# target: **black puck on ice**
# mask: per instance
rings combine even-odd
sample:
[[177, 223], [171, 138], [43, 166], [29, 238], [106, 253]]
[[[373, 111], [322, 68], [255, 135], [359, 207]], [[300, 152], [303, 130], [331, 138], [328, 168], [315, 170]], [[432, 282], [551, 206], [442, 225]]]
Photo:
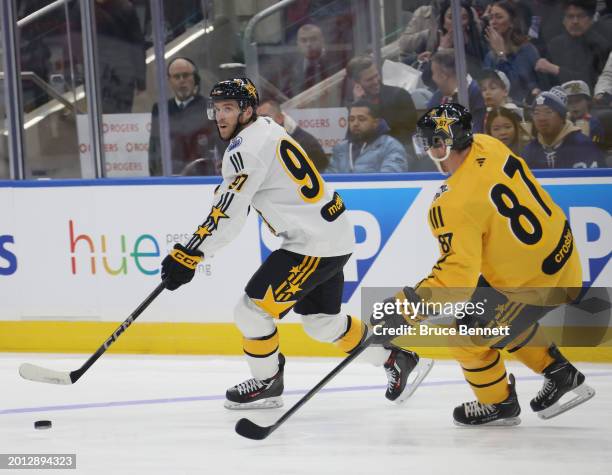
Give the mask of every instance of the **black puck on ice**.
[[52, 426], [52, 422], [48, 420], [38, 420], [40, 421], [35, 421], [34, 426], [35, 429], [50, 429]]

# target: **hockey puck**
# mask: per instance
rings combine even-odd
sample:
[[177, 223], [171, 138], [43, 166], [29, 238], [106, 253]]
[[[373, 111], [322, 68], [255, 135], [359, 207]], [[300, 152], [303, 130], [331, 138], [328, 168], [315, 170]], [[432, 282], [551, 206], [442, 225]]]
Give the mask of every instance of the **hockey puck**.
[[38, 420], [40, 421], [35, 421], [34, 426], [35, 429], [40, 429], [38, 430], [46, 429], [50, 429], [52, 426], [52, 422], [48, 420]]

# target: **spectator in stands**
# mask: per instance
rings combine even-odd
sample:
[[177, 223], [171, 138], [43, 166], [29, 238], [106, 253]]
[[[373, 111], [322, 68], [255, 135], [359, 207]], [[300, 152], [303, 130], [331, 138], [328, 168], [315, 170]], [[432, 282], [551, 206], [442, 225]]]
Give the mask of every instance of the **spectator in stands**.
[[408, 64], [412, 64], [417, 60], [417, 56], [425, 52], [431, 53], [437, 49], [438, 39], [438, 28], [441, 5], [445, 0], [432, 0], [430, 4], [421, 6], [416, 9], [406, 28], [400, 37], [399, 42], [400, 54], [404, 63]]
[[[471, 1], [465, 0], [461, 0], [461, 21], [465, 46], [465, 50], [468, 73], [475, 74], [481, 70], [483, 61], [485, 54], [485, 49], [481, 39], [481, 32], [477, 22], [477, 14], [471, 5]], [[438, 26], [439, 39], [436, 51], [454, 49], [453, 36], [452, 10], [450, 0], [446, 0], [441, 6], [440, 15]]]
[[[208, 164], [206, 175], [215, 175], [219, 173], [219, 166], [225, 147], [218, 135], [215, 124], [206, 117], [206, 102], [199, 92], [200, 78], [196, 65], [187, 57], [177, 57], [169, 62], [167, 68], [168, 81], [174, 95], [168, 102], [168, 113], [169, 117], [172, 167], [172, 174], [180, 174], [185, 166], [197, 159], [206, 159]], [[152, 111], [151, 124], [151, 132], [149, 144], [149, 163], [151, 175], [160, 175], [162, 171], [162, 163], [158, 104], [154, 104]], [[202, 171], [206, 168], [200, 164], [197, 169]]]
[[609, 42], [593, 28], [593, 17], [596, 12], [596, 0], [564, 0], [564, 17], [563, 24], [566, 31], [553, 39], [549, 45], [547, 58], [540, 58], [536, 64], [536, 71], [550, 75], [551, 84], [559, 84], [573, 80], [584, 80], [592, 89], [603, 69], [610, 50]]
[[518, 116], [523, 123], [524, 119], [523, 109], [514, 104], [509, 96], [509, 92], [511, 88], [510, 82], [505, 74], [501, 71], [486, 69], [480, 73], [479, 84], [487, 110], [484, 121], [486, 131], [486, 125], [489, 111], [501, 107], [510, 110]]
[[593, 100], [596, 104], [609, 107], [612, 106], [612, 51], [608, 57], [605, 67], [598, 79], [595, 87]]
[[558, 0], [530, 0], [529, 4], [532, 14], [527, 33], [531, 43], [537, 48], [541, 57], [546, 57], [548, 45], [553, 38], [562, 33], [564, 29], [562, 24], [563, 18], [563, 4]]
[[495, 108], [500, 107], [509, 102], [510, 83], [506, 75], [501, 71], [485, 69], [481, 74], [478, 82], [482, 93], [485, 104], [487, 108]]
[[505, 1], [494, 2], [491, 7], [489, 16], [490, 24], [485, 30], [485, 37], [489, 44], [490, 49], [485, 58], [484, 64], [487, 68], [499, 70], [505, 73], [512, 85], [511, 96], [514, 102], [520, 105], [529, 100], [533, 96], [540, 92], [534, 68], [539, 57], [538, 51], [530, 42], [523, 29], [523, 21], [512, 2]]
[[278, 102], [272, 99], [268, 99], [261, 102], [257, 110], [258, 116], [267, 116], [286, 129], [290, 136], [296, 140], [303, 148], [319, 172], [323, 172], [329, 164], [329, 160], [318, 140], [312, 135], [299, 126], [293, 118], [283, 112]]
[[378, 106], [380, 117], [384, 119], [390, 129], [389, 135], [401, 142], [408, 151], [412, 145], [412, 136], [416, 130], [417, 114], [413, 100], [409, 92], [401, 88], [383, 84], [379, 69], [370, 56], [365, 55], [355, 57], [349, 61], [346, 67], [347, 76], [354, 81], [360, 90], [364, 99]]
[[587, 84], [584, 81], [576, 80], [563, 83], [562, 88], [567, 95], [568, 105], [568, 119], [575, 125], [581, 129], [581, 131], [595, 143], [600, 145], [604, 138], [604, 129], [600, 120], [596, 117], [590, 114], [591, 99], [590, 90]]
[[320, 28], [313, 24], [306, 24], [299, 28], [297, 35], [297, 44], [299, 55], [295, 60], [290, 62], [292, 66], [290, 70], [285, 74], [285, 80], [282, 90], [288, 97], [292, 97], [310, 88], [328, 77], [334, 72], [334, 68], [340, 69], [329, 56], [326, 52], [323, 34]]
[[589, 168], [605, 166], [603, 154], [597, 146], [566, 118], [567, 112], [567, 97], [561, 88], [554, 88], [549, 91], [541, 93], [534, 101], [533, 114], [534, 128], [537, 135], [523, 150], [522, 156], [531, 168]]
[[330, 173], [357, 173], [402, 172], [408, 171], [408, 161], [405, 149], [399, 141], [388, 135], [389, 129], [385, 121], [381, 117], [378, 106], [363, 99], [360, 99], [348, 107], [349, 121], [347, 139], [334, 146], [331, 161], [326, 171]]
[[604, 9], [599, 11], [597, 20], [594, 24], [593, 27], [598, 34], [602, 36], [607, 40], [608, 44], [612, 46], [612, 0], [605, 0], [606, 7]]
[[514, 110], [501, 106], [488, 111], [485, 126], [485, 130], [487, 134], [493, 136], [501, 141], [516, 154], [520, 154], [526, 142], [525, 137], [528, 137], [521, 123], [521, 118]]
[[[429, 35], [435, 38], [430, 49], [419, 51], [416, 57], [416, 62], [412, 66], [423, 71], [423, 81], [429, 86], [433, 86], [431, 79], [431, 67], [430, 63], [431, 57], [435, 52], [453, 49], [454, 46], [453, 33], [452, 10], [450, 0], [444, 0], [440, 5], [439, 16], [438, 14], [436, 29], [431, 31]], [[463, 32], [467, 69], [470, 74], [475, 75], [481, 70], [485, 51], [484, 46], [481, 40], [481, 32], [477, 20], [477, 14], [469, 0], [461, 0], [461, 21]]]
[[[452, 102], [458, 102], [457, 81], [455, 66], [454, 50], [437, 51], [432, 58], [432, 78], [438, 89], [434, 93], [428, 104], [428, 109], [437, 105]], [[486, 110], [484, 100], [477, 82], [468, 77], [468, 108], [472, 115], [474, 132], [482, 132], [484, 125], [484, 118]]]

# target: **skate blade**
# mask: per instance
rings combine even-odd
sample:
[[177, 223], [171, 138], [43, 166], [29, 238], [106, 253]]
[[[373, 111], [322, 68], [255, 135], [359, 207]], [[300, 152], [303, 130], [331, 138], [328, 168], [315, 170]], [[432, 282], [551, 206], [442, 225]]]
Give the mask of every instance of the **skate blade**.
[[482, 427], [503, 426], [513, 426], [520, 425], [521, 421], [520, 417], [513, 417], [509, 418], [501, 419], [482, 424], [464, 424], [454, 420], [454, 424], [459, 427], [474, 428]]
[[283, 406], [283, 400], [281, 396], [277, 397], [273, 397], [255, 401], [248, 403], [237, 403], [229, 400], [225, 400], [224, 405], [225, 408], [231, 410], [241, 410], [264, 409], [270, 409], [279, 408]]
[[[434, 362], [432, 359], [420, 358], [419, 361], [412, 372], [409, 376], [405, 387], [401, 394], [393, 402], [396, 404], [401, 405], [413, 394], [432, 369]], [[410, 379], [414, 374], [414, 378]]]
[[557, 402], [552, 406], [541, 411], [537, 412], [538, 417], [544, 420], [553, 418], [591, 399], [595, 394], [595, 390], [591, 387], [583, 383], [583, 384], [570, 391], [575, 394], [573, 398], [563, 403]]

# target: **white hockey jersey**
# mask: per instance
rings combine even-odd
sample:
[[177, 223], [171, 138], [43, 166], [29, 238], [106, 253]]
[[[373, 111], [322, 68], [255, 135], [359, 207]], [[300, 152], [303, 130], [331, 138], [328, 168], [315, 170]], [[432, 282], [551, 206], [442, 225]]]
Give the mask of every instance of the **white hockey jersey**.
[[223, 182], [215, 193], [212, 209], [206, 221], [196, 233], [203, 241], [199, 247], [205, 255], [210, 255], [233, 239], [242, 229], [249, 210], [258, 212], [272, 232], [283, 238], [282, 248], [299, 254], [321, 257], [329, 257], [349, 254], [354, 250], [354, 230], [347, 218], [342, 198], [328, 187], [300, 145], [289, 136], [285, 129], [266, 117], [260, 117], [232, 139], [224, 154], [222, 165]]

